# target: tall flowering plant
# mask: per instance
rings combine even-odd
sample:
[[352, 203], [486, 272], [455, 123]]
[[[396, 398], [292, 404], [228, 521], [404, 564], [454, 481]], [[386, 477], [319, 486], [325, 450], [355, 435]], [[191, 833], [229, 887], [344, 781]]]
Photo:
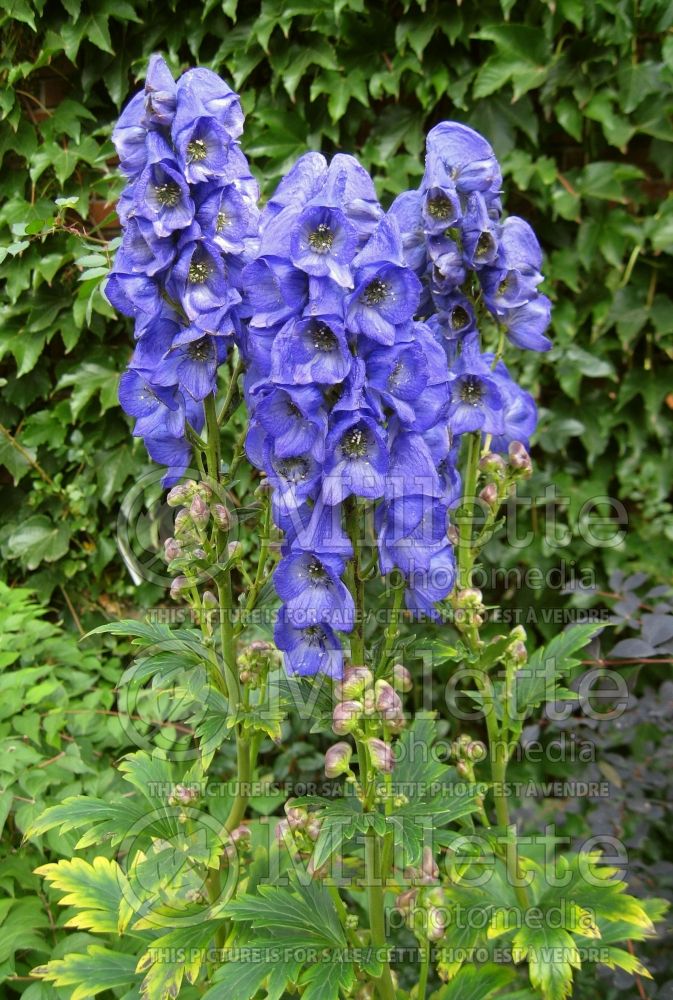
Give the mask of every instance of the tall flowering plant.
[[[77, 910], [77, 927], [127, 936], [115, 952], [99, 949], [53, 961], [35, 972], [63, 987], [78, 984], [78, 997], [110, 987], [154, 1000], [191, 994], [247, 1000], [298, 993], [305, 998], [423, 998], [512, 997], [560, 1000], [572, 994], [573, 972], [595, 962], [645, 977], [646, 969], [619, 941], [647, 938], [664, 909], [661, 900], [636, 901], [594, 848], [549, 855], [550, 834], [521, 836], [510, 815], [507, 770], [528, 719], [542, 704], [572, 697], [564, 683], [599, 624], [575, 625], [529, 655], [524, 628], [493, 628], [473, 574], [480, 551], [496, 530], [502, 505], [531, 470], [528, 447], [538, 419], [533, 398], [512, 378], [504, 352], [547, 350], [550, 301], [540, 290], [542, 255], [535, 233], [523, 219], [503, 215], [501, 171], [488, 141], [464, 124], [443, 121], [428, 133], [423, 182], [382, 209], [370, 176], [352, 155], [300, 156], [263, 207], [239, 142], [244, 123], [238, 96], [210, 70], [189, 70], [175, 82], [162, 58], [152, 57], [144, 90], [125, 108], [113, 136], [128, 185], [118, 208], [124, 234], [106, 290], [111, 302], [135, 321], [136, 345], [120, 384], [120, 401], [165, 476], [169, 506], [180, 508], [165, 547], [173, 597], [191, 611], [191, 628], [124, 621], [98, 630], [131, 634], [141, 649], [134, 684], [173, 687], [187, 707], [184, 735], [126, 756], [120, 767], [133, 789], [122, 805], [78, 796], [46, 811], [30, 834], [83, 827], [81, 847], [107, 837], [118, 854], [45, 866], [43, 873]], [[269, 798], [254, 791], [269, 756], [287, 733], [288, 719], [323, 736], [326, 787], [290, 795], [283, 818], [269, 825]], [[427, 706], [437, 688], [459, 684], [471, 706], [472, 733], [464, 730], [450, 698], [440, 713]], [[246, 497], [237, 476], [244, 450], [254, 471], [254, 496]], [[243, 431], [231, 454], [223, 453], [221, 427], [231, 421]], [[217, 780], [236, 757], [236, 776], [225, 786]], [[412, 694], [423, 711], [405, 710]]]

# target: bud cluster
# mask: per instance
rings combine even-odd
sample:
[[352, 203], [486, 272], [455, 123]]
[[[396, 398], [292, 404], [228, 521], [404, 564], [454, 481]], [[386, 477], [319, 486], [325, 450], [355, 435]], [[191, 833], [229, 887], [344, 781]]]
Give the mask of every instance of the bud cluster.
[[[295, 861], [301, 860], [310, 862], [314, 849], [315, 842], [320, 834], [321, 822], [316, 816], [310, 814], [305, 808], [294, 806], [295, 799], [289, 799], [285, 804], [285, 819], [280, 820], [275, 828], [275, 837], [280, 844], [284, 844], [293, 851]], [[318, 878], [327, 873], [326, 869], [311, 870], [312, 875]]]
[[[372, 672], [364, 666], [353, 666], [346, 668], [343, 678], [334, 688], [339, 700], [334, 708], [332, 728], [337, 735], [355, 734], [364, 736], [368, 721], [379, 720], [389, 733], [394, 734], [401, 732], [405, 725], [405, 720], [402, 702], [399, 694], [389, 682], [383, 679], [374, 681]], [[406, 668], [399, 664], [393, 669], [393, 679], [403, 691], [409, 689], [410, 677]], [[379, 751], [375, 746], [372, 754], [378, 759]]]
[[406, 923], [419, 939], [424, 938], [436, 943], [444, 936], [446, 924], [445, 892], [439, 884], [439, 870], [430, 847], [424, 847], [420, 866], [407, 868], [404, 874], [407, 881], [413, 883], [412, 887], [399, 894], [396, 899], [396, 907], [405, 917]]
[[[164, 556], [169, 569], [176, 574], [171, 584], [170, 592], [173, 599], [177, 600], [190, 591], [209, 566], [217, 565], [223, 558], [230, 559], [236, 555], [237, 543], [224, 544], [221, 535], [228, 532], [232, 524], [232, 517], [225, 505], [215, 499], [212, 489], [206, 483], [189, 480], [172, 488], [167, 495], [167, 502], [170, 507], [177, 508], [174, 520], [174, 534], [164, 541]], [[208, 590], [203, 596], [203, 610], [211, 610], [218, 606], [217, 599]]]
[[451, 752], [452, 759], [456, 762], [456, 770], [459, 776], [473, 782], [475, 778], [474, 773], [474, 764], [484, 761], [488, 754], [487, 748], [482, 741], [474, 739], [466, 734], [462, 734], [452, 743]]
[[260, 687], [266, 679], [269, 671], [279, 660], [279, 654], [274, 645], [266, 640], [254, 640], [240, 650], [237, 660], [239, 671], [239, 676], [241, 683], [254, 690]]

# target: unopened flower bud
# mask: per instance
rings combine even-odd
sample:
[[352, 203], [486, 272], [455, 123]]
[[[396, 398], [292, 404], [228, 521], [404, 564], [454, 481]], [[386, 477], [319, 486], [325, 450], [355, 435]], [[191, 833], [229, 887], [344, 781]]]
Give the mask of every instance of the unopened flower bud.
[[200, 547], [197, 547], [192, 550], [192, 555], [195, 560], [204, 561], [207, 559], [207, 554], [204, 549]]
[[167, 495], [166, 500], [167, 504], [171, 507], [175, 507], [182, 506], [189, 502], [192, 495], [193, 483], [190, 481], [189, 483], [179, 484], [171, 488]]
[[460, 538], [459, 531], [455, 525], [451, 524], [447, 529], [447, 539], [450, 544], [454, 546], [459, 545]]
[[387, 681], [383, 680], [378, 680], [375, 684], [375, 706], [376, 710], [384, 720], [397, 718], [401, 714], [403, 709], [402, 702], [399, 695]]
[[532, 463], [527, 450], [521, 442], [514, 441], [509, 444], [508, 453], [511, 467], [520, 472], [527, 478], [532, 474]]
[[363, 699], [364, 714], [369, 717], [373, 716], [376, 712], [376, 699], [373, 691], [370, 689], [365, 692]]
[[355, 699], [360, 698], [365, 691], [373, 685], [373, 676], [370, 670], [363, 666], [350, 666], [345, 669], [343, 677], [338, 686], [338, 692], [343, 699]]
[[456, 767], [457, 774], [462, 778], [470, 778], [470, 770], [464, 761], [461, 760], [457, 762]]
[[253, 676], [252, 672], [246, 669], [242, 669], [239, 674], [239, 678], [242, 684], [248, 684], [252, 680]]
[[291, 829], [297, 829], [303, 827], [306, 823], [308, 819], [308, 814], [305, 809], [297, 808], [289, 806], [286, 803], [285, 809], [287, 821]]
[[250, 651], [256, 654], [267, 653], [273, 652], [274, 648], [273, 644], [265, 640], [254, 640], [250, 642], [248, 647]]
[[494, 483], [489, 483], [481, 490], [479, 496], [489, 507], [494, 508], [498, 505], [498, 490]]
[[416, 888], [411, 888], [401, 893], [396, 897], [395, 902], [396, 909], [404, 913], [407, 913], [411, 911], [420, 891]]
[[217, 503], [212, 506], [211, 511], [215, 523], [220, 530], [227, 531], [230, 529], [232, 521], [231, 516], [227, 508], [223, 504]]
[[442, 911], [435, 907], [429, 907], [427, 914], [427, 936], [430, 941], [438, 941], [444, 936], [445, 928], [445, 917]]
[[174, 522], [174, 529], [176, 536], [189, 534], [193, 529], [193, 523], [189, 511], [186, 509], [181, 509], [176, 514]]
[[354, 732], [357, 728], [361, 717], [363, 713], [363, 706], [361, 702], [351, 700], [338, 703], [334, 708], [332, 728], [337, 735], [343, 735]]
[[210, 514], [208, 506], [204, 499], [197, 493], [193, 498], [190, 505], [189, 512], [193, 522], [198, 527], [205, 527], [208, 522]]
[[456, 603], [459, 608], [466, 609], [472, 609], [476, 610], [482, 607], [483, 597], [482, 592], [476, 588], [464, 588], [457, 594]]
[[286, 819], [282, 819], [276, 824], [274, 832], [276, 841], [280, 843], [283, 843], [290, 829], [289, 823]]
[[165, 539], [164, 546], [164, 550], [166, 561], [169, 563], [178, 558], [182, 555], [182, 547], [178, 541], [173, 537]]
[[247, 825], [240, 825], [231, 831], [231, 839], [235, 842], [239, 842], [245, 840], [249, 840], [251, 837], [251, 832]]
[[421, 868], [421, 881], [425, 884], [433, 884], [439, 877], [439, 869], [434, 859], [432, 849], [427, 846], [423, 850]]
[[202, 605], [205, 610], [215, 610], [218, 606], [218, 599], [212, 591], [206, 590], [202, 596]]
[[398, 663], [393, 666], [393, 673], [392, 682], [394, 687], [398, 690], [407, 693], [411, 691], [413, 686], [413, 682], [412, 677], [408, 669], [402, 663]]
[[375, 770], [385, 773], [391, 773], [394, 766], [394, 761], [392, 751], [389, 745], [377, 738], [370, 738], [367, 742], [370, 760]]
[[517, 640], [522, 642], [526, 642], [527, 638], [527, 634], [525, 628], [521, 625], [517, 625], [510, 631], [510, 640]]
[[240, 542], [232, 542], [227, 545], [227, 554], [229, 559], [232, 560], [236, 559], [242, 552], [242, 546]]
[[317, 841], [321, 828], [321, 823], [319, 819], [315, 818], [311, 818], [306, 825], [306, 832], [309, 838], [313, 841]]
[[389, 732], [396, 735], [402, 732], [406, 724], [406, 719], [403, 712], [392, 716], [388, 716], [385, 720], [385, 724]]
[[506, 465], [502, 457], [496, 453], [490, 452], [481, 458], [479, 465], [480, 470], [491, 476], [503, 479], [506, 471]]
[[341, 741], [328, 748], [325, 755], [325, 773], [328, 778], [335, 778], [350, 771], [350, 763], [352, 755], [352, 748], [348, 743]]
[[208, 503], [212, 498], [213, 492], [210, 486], [204, 482], [200, 482], [195, 485], [195, 492], [200, 496]]
[[466, 747], [465, 750], [467, 758], [473, 762], [477, 763], [482, 761], [487, 757], [487, 752], [485, 744], [478, 740], [470, 742]]
[[198, 789], [192, 788], [183, 784], [176, 784], [173, 789], [170, 797], [173, 804], [187, 805], [199, 798], [199, 793]]
[[184, 592], [188, 590], [190, 585], [188, 580], [185, 576], [181, 575], [173, 579], [170, 586], [170, 596], [176, 601]]
[[517, 640], [508, 646], [508, 655], [512, 662], [518, 666], [525, 664], [527, 662], [528, 656], [527, 649], [525, 643], [519, 640]]

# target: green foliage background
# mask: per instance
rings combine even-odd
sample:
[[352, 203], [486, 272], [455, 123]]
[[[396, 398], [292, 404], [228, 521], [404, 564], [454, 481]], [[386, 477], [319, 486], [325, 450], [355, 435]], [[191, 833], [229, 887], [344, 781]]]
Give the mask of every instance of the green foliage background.
[[[112, 610], [134, 592], [114, 546], [116, 514], [124, 490], [150, 467], [116, 405], [116, 379], [130, 352], [130, 329], [114, 317], [98, 288], [107, 264], [106, 240], [115, 235], [113, 218], [104, 219], [119, 189], [109, 137], [113, 119], [144, 74], [148, 54], [161, 49], [176, 72], [200, 62], [227, 76], [241, 93], [248, 117], [244, 147], [266, 192], [305, 148], [355, 151], [375, 175], [384, 202], [420, 177], [424, 132], [443, 117], [465, 120], [488, 136], [504, 166], [507, 208], [532, 220], [546, 250], [547, 289], [555, 301], [553, 353], [523, 360], [526, 378], [542, 409], [534, 490], [551, 481], [568, 500], [560, 504], [574, 529], [565, 551], [538, 542], [522, 554], [495, 549], [493, 556], [548, 568], [564, 557], [595, 568], [600, 583], [605, 569], [615, 565], [666, 574], [666, 541], [672, 542], [671, 463], [661, 459], [670, 446], [673, 254], [673, 9], [667, 0], [602, 0], [598, 3], [495, 0], [461, 5], [433, 0], [365, 4], [363, 0], [155, 3], [144, 0], [7, 0], [0, 21], [4, 54], [0, 66], [0, 180], [5, 308], [0, 344], [5, 383], [0, 408], [1, 503], [5, 518], [0, 544], [10, 578], [29, 582], [61, 608], [67, 591], [79, 615]], [[627, 508], [631, 527], [624, 545], [590, 551], [577, 532], [578, 511], [588, 496], [619, 496]]]

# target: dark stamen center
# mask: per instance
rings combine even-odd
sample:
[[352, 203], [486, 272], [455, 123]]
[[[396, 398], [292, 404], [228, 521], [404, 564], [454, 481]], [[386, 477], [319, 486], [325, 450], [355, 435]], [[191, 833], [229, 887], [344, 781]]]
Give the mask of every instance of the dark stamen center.
[[321, 254], [324, 254], [330, 251], [333, 245], [334, 235], [328, 225], [321, 223], [317, 227], [308, 237], [309, 244], [314, 251]]
[[211, 265], [205, 261], [192, 260], [189, 267], [188, 276], [189, 283], [198, 284], [203, 284], [206, 282], [212, 271]]
[[478, 239], [475, 250], [475, 257], [478, 259], [482, 259], [488, 255], [494, 248], [494, 241], [492, 235], [486, 231], [481, 233]]
[[303, 635], [306, 642], [313, 646], [319, 646], [323, 644], [325, 640], [325, 633], [321, 626], [313, 625], [303, 629]]
[[201, 139], [193, 139], [187, 146], [187, 152], [191, 162], [199, 162], [206, 158], [207, 154], [207, 147], [205, 142]]
[[312, 328], [311, 334], [314, 348], [318, 351], [327, 353], [333, 351], [337, 348], [338, 344], [337, 338], [329, 327], [323, 323], [316, 323]]
[[449, 220], [453, 213], [453, 207], [451, 201], [444, 195], [438, 195], [427, 200], [427, 210], [429, 215], [433, 218], [443, 221]]
[[373, 306], [381, 304], [386, 298], [389, 291], [389, 284], [377, 278], [368, 284], [364, 290], [364, 300], [368, 306]]
[[461, 382], [459, 391], [459, 395], [462, 402], [472, 406], [477, 406], [483, 398], [484, 394], [484, 387], [482, 382], [476, 376], [468, 375]]
[[460, 330], [469, 325], [470, 319], [467, 310], [459, 305], [454, 307], [451, 313], [450, 323], [453, 330]]
[[176, 206], [180, 199], [181, 193], [178, 184], [172, 181], [170, 181], [155, 187], [155, 191], [157, 200], [162, 207], [167, 207], [171, 208]]
[[307, 572], [310, 580], [314, 583], [323, 583], [328, 580], [328, 575], [323, 565], [316, 558], [307, 565]]
[[278, 474], [284, 479], [295, 484], [307, 478], [309, 468], [309, 464], [307, 460], [299, 457], [280, 462], [277, 467]]
[[220, 211], [217, 215], [216, 224], [216, 231], [221, 232], [231, 224], [231, 219], [229, 215], [224, 211]]
[[368, 446], [366, 434], [362, 429], [355, 427], [348, 431], [342, 440], [342, 452], [349, 458], [359, 458], [363, 457], [367, 454]]
[[210, 359], [211, 355], [210, 345], [204, 337], [203, 339], [190, 343], [187, 347], [186, 353], [191, 360], [199, 362], [204, 362]]

